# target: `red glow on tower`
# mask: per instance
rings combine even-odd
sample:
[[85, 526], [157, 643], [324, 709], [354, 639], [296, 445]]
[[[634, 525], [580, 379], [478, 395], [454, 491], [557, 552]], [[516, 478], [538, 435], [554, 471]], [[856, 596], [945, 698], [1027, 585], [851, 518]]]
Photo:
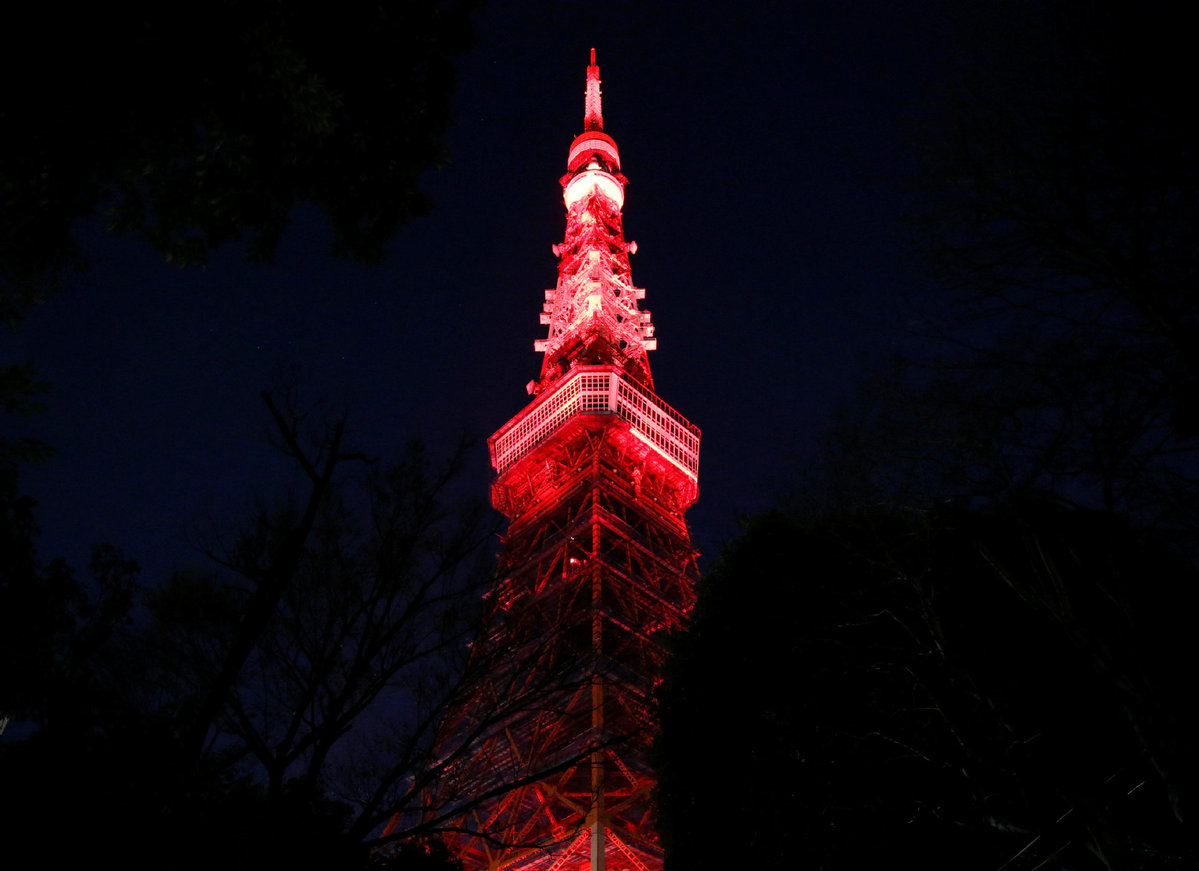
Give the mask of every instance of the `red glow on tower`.
[[[534, 348], [544, 354], [540, 377], [528, 386], [535, 399], [488, 441], [493, 468], [492, 502], [510, 520], [499, 557], [498, 575], [473, 655], [483, 657], [502, 652], [490, 681], [447, 719], [442, 735], [484, 734], [480, 750], [450, 768], [439, 792], [485, 798], [456, 821], [452, 847], [468, 869], [657, 871], [663, 865], [649, 802], [654, 779], [645, 755], [655, 729], [650, 696], [664, 657], [662, 634], [680, 627], [692, 605], [697, 569], [683, 512], [697, 499], [699, 431], [656, 396], [646, 353], [657, 346], [649, 311], [638, 308], [645, 291], [633, 285], [628, 257], [637, 247], [625, 241], [622, 223], [625, 184], [616, 142], [603, 131], [599, 70], [593, 48], [586, 78], [584, 130], [570, 145], [562, 186], [567, 215], [564, 241], [553, 248], [559, 262], [557, 286], [546, 291], [541, 321], [549, 332]], [[498, 693], [526, 692], [540, 681], [549, 681], [537, 704], [491, 723]]]

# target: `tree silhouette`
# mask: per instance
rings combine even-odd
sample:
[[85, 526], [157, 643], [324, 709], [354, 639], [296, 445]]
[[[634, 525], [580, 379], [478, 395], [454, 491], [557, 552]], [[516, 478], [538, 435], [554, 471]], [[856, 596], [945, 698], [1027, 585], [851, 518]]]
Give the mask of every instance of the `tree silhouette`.
[[[53, 847], [60, 858], [118, 855], [135, 868], [253, 867], [282, 862], [363, 866], [371, 860], [366, 839], [391, 815], [417, 805], [432, 766], [433, 729], [442, 706], [460, 687], [467, 632], [489, 573], [479, 548], [491, 535], [478, 500], [457, 501], [452, 492], [462, 454], [439, 466], [414, 444], [403, 459], [386, 469], [344, 450], [341, 426], [309, 440], [298, 416], [268, 399], [282, 446], [309, 485], [297, 501], [265, 509], [233, 538], [210, 573], [176, 575], [159, 585], [135, 585], [136, 567], [110, 547], [96, 549], [89, 584], [79, 584], [64, 563], [40, 567], [31, 546], [31, 505], [16, 499], [7, 507], [1, 543], [21, 573], [0, 578], [5, 633], [0, 708], [21, 726], [0, 748], [0, 766], [7, 786], [1, 808], [10, 845], [44, 851], [67, 819], [74, 837]], [[391, 867], [447, 867], [438, 851], [413, 847], [427, 830], [416, 828], [390, 858]], [[181, 849], [179, 831], [202, 831], [205, 837]]]
[[1199, 312], [1192, 289], [1199, 274], [1199, 261], [1191, 241], [1199, 224], [1199, 166], [1194, 128], [1184, 118], [1189, 96], [1190, 48], [1180, 10], [1162, 1], [1133, 5], [1098, 0], [1029, 0], [1001, 9], [973, 3], [957, 9], [953, 36], [960, 55], [943, 77], [947, 83], [914, 139], [921, 167], [913, 184], [923, 203], [913, 239], [935, 278], [971, 295], [973, 315], [993, 314], [1096, 341], [1154, 345], [1156, 386], [1173, 397], [1173, 420], [1179, 435], [1195, 436], [1196, 332]]
[[1030, 500], [984, 510], [945, 509], [935, 514], [891, 514], [877, 510], [808, 521], [770, 515], [754, 521], [706, 579], [692, 630], [682, 641], [663, 695], [660, 802], [669, 867], [789, 867], [858, 868], [888, 857], [930, 868], [1182, 868], [1194, 859], [1184, 825], [1196, 785], [1193, 713], [1182, 699], [1188, 651], [1177, 591], [1193, 581], [1194, 568], [1112, 516]]
[[430, 208], [418, 185], [420, 174], [444, 160], [443, 138], [449, 124], [454, 68], [450, 58], [469, 44], [471, 0], [430, 0], [393, 5], [352, 1], [334, 11], [308, 4], [216, 2], [193, 16], [150, 4], [126, 2], [74, 9], [68, 16], [48, 7], [27, 8], [22, 33], [0, 60], [7, 95], [0, 108], [0, 123], [9, 134], [0, 148], [0, 278], [14, 307], [27, 300], [30, 287], [57, 269], [82, 263], [76, 233], [79, 221], [99, 217], [110, 230], [137, 235], [177, 264], [202, 263], [216, 247], [245, 238], [251, 256], [270, 258], [286, 228], [293, 205], [309, 202], [327, 215], [336, 253], [368, 261], [379, 260], [398, 225]]

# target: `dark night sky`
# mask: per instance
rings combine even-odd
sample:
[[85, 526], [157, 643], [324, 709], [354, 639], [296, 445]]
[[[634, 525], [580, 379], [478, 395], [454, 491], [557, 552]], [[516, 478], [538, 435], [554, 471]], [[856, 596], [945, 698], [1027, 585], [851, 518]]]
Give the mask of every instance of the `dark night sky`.
[[[47, 413], [28, 422], [28, 432], [52, 443], [58, 455], [24, 477], [25, 489], [40, 500], [41, 553], [83, 563], [90, 543], [111, 540], [157, 576], [173, 567], [203, 564], [189, 540], [214, 519], [233, 518], [288, 480], [289, 465], [266, 445], [267, 418], [258, 391], [287, 383], [330, 418], [347, 412], [353, 444], [381, 457], [395, 457], [412, 436], [442, 444], [464, 430], [485, 438], [521, 408], [540, 361], [533, 348], [543, 290], [556, 282], [552, 246], [565, 226], [559, 185], [568, 147], [581, 128], [586, 54], [595, 45], [602, 73], [606, 129], [619, 142], [628, 185], [625, 234], [639, 244], [632, 271], [658, 326], [659, 350], [650, 355], [658, 393], [703, 430], [699, 502], [689, 515], [698, 547], [711, 556], [735, 529], [735, 513], [761, 509], [798, 478], [838, 406], [851, 399], [856, 381], [911, 339], [935, 302], [904, 259], [898, 224], [905, 204], [894, 182], [907, 171], [899, 138], [943, 53], [935, 2], [688, 4], [677, 13], [650, 3], [493, 3], [477, 18], [478, 41], [462, 62], [449, 167], [426, 178], [436, 212], [401, 231], [384, 266], [374, 269], [328, 258], [326, 233], [315, 215], [299, 213], [274, 265], [249, 264], [238, 249], [225, 250], [203, 271], [179, 271], [137, 243], [88, 235], [95, 267], [34, 313], [13, 337], [7, 360], [33, 360], [53, 386]], [[479, 448], [468, 486], [486, 492], [485, 448]]]

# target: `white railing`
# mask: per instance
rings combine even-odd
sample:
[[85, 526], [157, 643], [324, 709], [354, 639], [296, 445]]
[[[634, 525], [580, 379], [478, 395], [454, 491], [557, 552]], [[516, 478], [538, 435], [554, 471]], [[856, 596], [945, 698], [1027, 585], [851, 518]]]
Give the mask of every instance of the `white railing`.
[[630, 424], [634, 432], [687, 474], [693, 481], [697, 480], [700, 431], [655, 395], [608, 367], [584, 366], [571, 373], [553, 389], [506, 424], [490, 440], [493, 467], [499, 475], [540, 444], [568, 419], [580, 414], [615, 414]]

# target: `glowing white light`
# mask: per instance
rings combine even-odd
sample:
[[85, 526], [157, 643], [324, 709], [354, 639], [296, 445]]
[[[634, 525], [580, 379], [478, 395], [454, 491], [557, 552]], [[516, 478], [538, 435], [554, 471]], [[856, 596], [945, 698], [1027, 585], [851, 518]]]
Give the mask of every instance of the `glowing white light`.
[[618, 210], [622, 208], [624, 202], [623, 187], [614, 176], [601, 170], [588, 169], [573, 178], [566, 186], [564, 193], [564, 202], [568, 210], [576, 203], [596, 191], [614, 203]]

